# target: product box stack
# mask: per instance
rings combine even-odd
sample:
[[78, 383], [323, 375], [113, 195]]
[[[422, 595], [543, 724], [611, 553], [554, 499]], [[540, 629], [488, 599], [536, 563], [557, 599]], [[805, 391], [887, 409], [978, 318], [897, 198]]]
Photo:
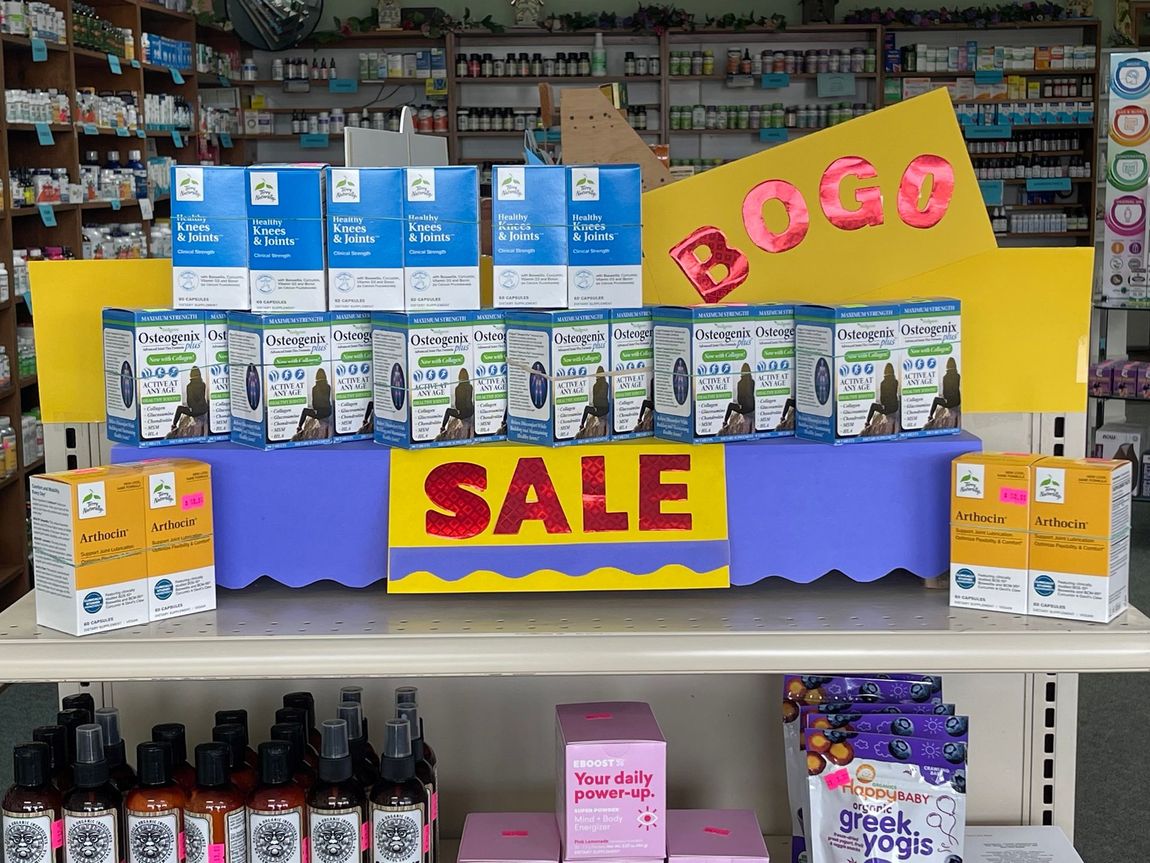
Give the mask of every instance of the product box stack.
[[943, 700], [941, 676], [902, 674], [869, 677], [787, 675], [782, 682], [783, 742], [792, 828], [792, 863], [853, 863], [893, 859], [949, 863], [963, 859], [966, 801], [966, 773], [969, 717], [955, 714], [955, 706]]

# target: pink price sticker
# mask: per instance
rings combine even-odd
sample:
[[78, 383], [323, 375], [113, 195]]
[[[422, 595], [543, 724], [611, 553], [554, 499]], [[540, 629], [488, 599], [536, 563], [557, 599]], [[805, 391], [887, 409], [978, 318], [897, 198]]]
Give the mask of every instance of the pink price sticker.
[[184, 861], [186, 858], [186, 837], [184, 831], [179, 831], [177, 839], [177, 852], [179, 861]]
[[309, 838], [305, 837], [301, 841], [301, 863], [310, 863], [310, 842]]
[[529, 831], [525, 830], [505, 830], [501, 832], [502, 837], [523, 838], [529, 836]]
[[1028, 503], [1029, 494], [1027, 489], [1021, 489], [1004, 487], [1000, 489], [999, 498], [1000, 503], [1024, 506]]
[[225, 863], [226, 857], [226, 845], [223, 843], [213, 843], [208, 846], [208, 863]]
[[370, 824], [367, 822], [362, 822], [360, 830], [360, 839], [361, 851], [370, 850], [372, 837]]
[[204, 495], [202, 491], [182, 496], [181, 501], [181, 509], [185, 511], [201, 508], [204, 504]]
[[703, 832], [724, 837], [729, 836], [731, 832], [729, 829], [718, 827], [707, 826], [703, 828]]
[[613, 717], [613, 714], [609, 712], [602, 712], [598, 713], [594, 713], [586, 714], [584, 718], [591, 721], [598, 720], [609, 719]]
[[51, 831], [52, 850], [62, 848], [64, 843], [64, 825], [62, 820], [56, 820], [52, 822]]
[[849, 771], [844, 767], [825, 776], [824, 780], [826, 787], [830, 790], [834, 790], [850, 783], [850, 776]]
[[437, 790], [431, 794], [429, 816], [432, 823], [437, 821], [439, 817], [439, 795]]
[[423, 824], [423, 853], [426, 854], [430, 852], [431, 846], [431, 833], [430, 824]]

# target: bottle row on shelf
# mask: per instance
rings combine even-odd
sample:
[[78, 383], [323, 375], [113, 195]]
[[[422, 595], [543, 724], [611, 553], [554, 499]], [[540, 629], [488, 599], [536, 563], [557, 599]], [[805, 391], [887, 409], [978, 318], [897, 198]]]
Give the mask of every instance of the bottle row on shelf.
[[73, 36], [76, 45], [83, 48], [117, 56], [129, 60], [135, 58], [135, 43], [132, 28], [121, 27], [100, 14], [96, 7], [85, 3], [72, 2]]
[[974, 164], [976, 177], [981, 180], [1038, 179], [1055, 179], [1060, 178], [1089, 179], [1093, 173], [1090, 158], [1083, 156], [1066, 157], [1065, 165], [1058, 156], [1048, 157], [1027, 155], [1000, 159], [980, 160]]
[[[26, 464], [30, 464], [44, 457], [43, 425], [38, 408], [20, 416], [20, 433]], [[17, 452], [17, 432], [9, 415], [0, 415], [0, 481], [15, 475], [19, 467]], [[0, 351], [0, 388], [11, 384], [11, 373], [10, 362], [6, 353]]]
[[829, 104], [812, 104], [786, 105], [779, 103], [756, 105], [671, 105], [669, 118], [671, 130], [707, 130], [780, 128], [814, 129], [837, 125], [847, 120], [873, 112], [874, 104], [838, 102]]
[[[838, 73], [874, 73], [876, 69], [876, 50], [872, 47], [858, 47], [834, 49], [778, 50], [770, 48], [731, 47], [726, 50], [725, 71], [727, 75], [756, 75], [770, 73], [803, 74]], [[694, 76], [711, 76], [715, 74], [715, 58], [713, 49], [700, 49], [689, 51], [671, 51], [669, 58], [669, 73], [671, 77]]]
[[278, 81], [327, 81], [355, 75], [359, 81], [385, 81], [390, 78], [423, 79], [446, 76], [445, 56], [442, 49], [435, 48], [411, 52], [363, 52], [359, 54], [357, 69], [351, 70], [339, 66], [335, 57], [319, 58], [313, 57], [310, 61], [305, 57], [273, 58], [267, 78], [261, 75], [259, 67], [252, 58], [245, 59], [240, 68], [241, 81], [271, 80]]
[[973, 140], [967, 142], [968, 152], [972, 155], [1005, 155], [1083, 150], [1092, 150], [1093, 147], [1087, 136], [1068, 130], [1034, 131], [1023, 131], [1019, 130], [1014, 132], [1010, 138]]
[[4, 0], [0, 17], [0, 33], [39, 38], [47, 42], [62, 44], [67, 42], [67, 31], [64, 12], [46, 3], [35, 0], [26, 3], [21, 0]]
[[114, 149], [107, 152], [105, 161], [101, 164], [98, 151], [86, 151], [80, 165], [79, 182], [72, 182], [67, 167], [10, 168], [8, 181], [10, 198], [14, 210], [44, 204], [78, 204], [91, 202], [136, 200], [166, 194], [172, 159], [162, 156], [149, 157], [145, 163], [140, 150], [127, 150], [127, 159], [122, 162], [120, 152]]
[[1086, 209], [1079, 207], [1070, 207], [1066, 211], [1044, 212], [1015, 212], [1009, 207], [988, 208], [994, 234], [1050, 234], [1074, 232], [1088, 232], [1090, 228], [1090, 219]]
[[538, 128], [541, 123], [541, 114], [538, 109], [488, 108], [458, 108], [456, 114], [456, 129], [460, 132], [496, 132], [521, 131]]
[[[133, 132], [141, 125], [140, 96], [135, 90], [110, 91], [84, 87], [75, 92], [75, 113], [73, 117], [73, 103], [66, 94], [54, 88], [44, 89], [10, 89], [5, 91], [5, 114], [8, 123], [34, 123], [65, 124], [73, 122], [87, 126], [106, 128], [123, 128]], [[143, 96], [143, 116], [148, 128], [189, 129], [193, 127], [193, 111], [188, 101], [181, 96], [160, 93]]]
[[1091, 70], [1097, 67], [1097, 47], [1093, 45], [1009, 46], [1005, 45], [981, 44], [975, 40], [969, 40], [961, 45], [937, 46], [918, 43], [896, 47], [897, 33], [888, 30], [885, 35], [884, 65], [887, 72], [906, 73], [990, 72], [1084, 70]]
[[[540, 52], [508, 52], [505, 58], [489, 53], [456, 54], [455, 69], [457, 78], [571, 77], [587, 77], [593, 74], [591, 53], [572, 51], [546, 55]], [[630, 51], [625, 62], [624, 76], [659, 74], [660, 65], [658, 56], [636, 58]], [[640, 63], [644, 71], [637, 71]]]

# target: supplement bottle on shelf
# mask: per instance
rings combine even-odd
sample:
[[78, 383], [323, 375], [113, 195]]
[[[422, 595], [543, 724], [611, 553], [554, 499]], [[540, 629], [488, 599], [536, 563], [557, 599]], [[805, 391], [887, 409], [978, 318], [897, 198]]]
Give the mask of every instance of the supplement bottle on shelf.
[[363, 788], [355, 779], [348, 741], [348, 728], [342, 719], [325, 720], [322, 726], [320, 755], [317, 782], [309, 789], [307, 797], [309, 842], [314, 859], [344, 863], [371, 863], [371, 829], [365, 818], [366, 797]]
[[[368, 720], [364, 708], [362, 726], [362, 735], [366, 743], [366, 755], [378, 770], [380, 762], [379, 756], [370, 741], [370, 737]], [[346, 686], [341, 688], [338, 702], [355, 702], [363, 706], [363, 687], [357, 686]]]
[[248, 813], [249, 848], [254, 861], [274, 860], [278, 863], [308, 863], [306, 852], [306, 790], [293, 779], [291, 743], [284, 741], [272, 741], [259, 744], [259, 783], [249, 798]]
[[164, 723], [153, 726], [151, 734], [153, 742], [165, 742], [170, 746], [172, 761], [172, 778], [182, 787], [186, 794], [190, 794], [196, 785], [196, 771], [187, 760], [186, 733], [184, 725], [177, 723]]
[[[417, 705], [418, 695], [418, 688], [413, 686], [405, 686], [396, 688], [395, 693], [397, 712], [399, 707], [406, 704]], [[422, 719], [420, 719], [419, 735], [423, 742], [424, 759], [429, 763], [433, 770], [437, 770], [437, 756], [429, 743], [424, 733]]]
[[105, 755], [103, 736], [100, 726], [95, 724], [83, 724], [76, 729], [76, 758], [73, 768], [75, 787], [63, 798], [64, 830], [64, 863], [86, 863], [95, 859], [121, 862], [124, 858], [122, 794], [110, 781], [109, 767]]
[[354, 777], [367, 793], [379, 779], [379, 770], [367, 755], [367, 742], [363, 734], [363, 723], [362, 706], [354, 702], [343, 702], [338, 705], [337, 716], [347, 724], [349, 736], [349, 749], [352, 759]]
[[21, 863], [61, 863], [58, 840], [61, 827], [62, 803], [60, 791], [51, 783], [51, 755], [47, 744], [35, 742], [15, 747], [13, 755], [13, 773], [14, 783], [0, 801], [0, 847], [5, 848], [7, 859]]
[[318, 764], [318, 751], [311, 745], [308, 730], [308, 716], [307, 711], [300, 708], [290, 707], [285, 707], [277, 710], [275, 714], [275, 723], [292, 723], [297, 724], [304, 730], [304, 745], [303, 756], [304, 760], [310, 767], [315, 768]]
[[427, 794], [427, 819], [430, 826], [430, 838], [429, 863], [435, 863], [440, 859], [439, 816], [439, 798], [436, 768], [426, 759], [426, 751], [422, 733], [422, 724], [416, 704], [402, 704], [397, 707], [397, 717], [406, 720], [411, 730], [411, 739], [412, 753], [415, 763], [415, 776], [423, 785]]
[[94, 698], [92, 694], [88, 692], [80, 692], [71, 694], [63, 697], [61, 701], [61, 710], [67, 710], [79, 708], [88, 710], [89, 715], [95, 715], [96, 707]]
[[307, 748], [305, 732], [302, 725], [284, 722], [273, 725], [270, 730], [270, 740], [284, 742], [289, 745], [289, 754], [293, 779], [296, 783], [306, 790], [312, 786], [316, 779], [316, 772], [304, 759], [304, 752]]
[[44, 743], [49, 748], [49, 767], [51, 780], [62, 795], [73, 788], [72, 767], [68, 761], [65, 741], [66, 731], [62, 725], [48, 725], [35, 728], [32, 733], [32, 741]]
[[257, 771], [259, 763], [257, 753], [250, 745], [248, 714], [246, 709], [228, 709], [215, 711], [215, 725], [236, 724], [243, 728], [245, 744], [244, 762]]
[[411, 744], [411, 729], [407, 719], [394, 719], [386, 722], [385, 743], [381, 765], [381, 778], [372, 791], [370, 800], [371, 824], [375, 863], [429, 863], [431, 850], [428, 791], [416, 775], [416, 764]]
[[188, 798], [185, 810], [186, 862], [193, 863], [247, 863], [247, 829], [246, 796], [229, 779], [230, 752], [227, 745], [222, 743], [205, 743], [197, 746], [195, 750], [197, 781], [195, 788]]
[[296, 691], [283, 695], [283, 707], [288, 708], [296, 708], [306, 710], [306, 723], [305, 727], [308, 732], [309, 744], [318, 751], [321, 743], [320, 733], [316, 724], [315, 701], [313, 694], [305, 691]]
[[257, 784], [257, 774], [245, 761], [246, 735], [242, 726], [234, 724], [215, 725], [212, 733], [214, 742], [223, 743], [228, 747], [229, 755], [229, 779], [234, 784], [247, 796]]
[[124, 795], [138, 783], [136, 773], [126, 759], [126, 745], [120, 733], [119, 712], [118, 708], [100, 708], [95, 711], [95, 719], [102, 731], [106, 758], [112, 782]]
[[182, 863], [181, 847], [184, 834], [184, 810], [187, 800], [184, 790], [172, 779], [171, 770], [172, 749], [169, 743], [145, 742], [137, 746], [138, 785], [125, 795], [127, 863]]

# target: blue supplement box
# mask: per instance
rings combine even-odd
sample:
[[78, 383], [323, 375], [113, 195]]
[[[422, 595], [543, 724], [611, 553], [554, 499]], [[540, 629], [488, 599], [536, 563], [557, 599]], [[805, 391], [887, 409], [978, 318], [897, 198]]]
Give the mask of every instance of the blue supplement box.
[[173, 307], [180, 309], [246, 309], [250, 308], [247, 215], [244, 203], [246, 199], [246, 170], [242, 167], [176, 165], [171, 168], [171, 221], [172, 233]]
[[302, 312], [325, 311], [327, 307], [325, 258], [324, 167], [316, 165], [266, 165], [247, 168], [247, 206], [249, 237], [249, 259], [252, 312]]
[[403, 263], [404, 236], [403, 195], [404, 172], [402, 168], [328, 168], [326, 180], [327, 196], [327, 253], [329, 273], [329, 309], [334, 310], [400, 310], [404, 308]]
[[641, 215], [642, 181], [638, 165], [605, 165], [601, 166], [572, 166], [567, 168], [568, 188], [567, 208], [570, 231], [568, 241], [568, 308], [634, 308], [642, 305], [642, 220]]
[[493, 168], [492, 233], [491, 251], [493, 263], [494, 305], [501, 308], [566, 308], [568, 304], [567, 272], [568, 244], [566, 193], [566, 168], [560, 165], [510, 166], [498, 165]]
[[480, 308], [479, 269], [480, 253], [478, 175], [476, 166], [405, 168], [404, 218], [406, 222], [404, 240], [405, 307], [408, 311], [471, 310]]

